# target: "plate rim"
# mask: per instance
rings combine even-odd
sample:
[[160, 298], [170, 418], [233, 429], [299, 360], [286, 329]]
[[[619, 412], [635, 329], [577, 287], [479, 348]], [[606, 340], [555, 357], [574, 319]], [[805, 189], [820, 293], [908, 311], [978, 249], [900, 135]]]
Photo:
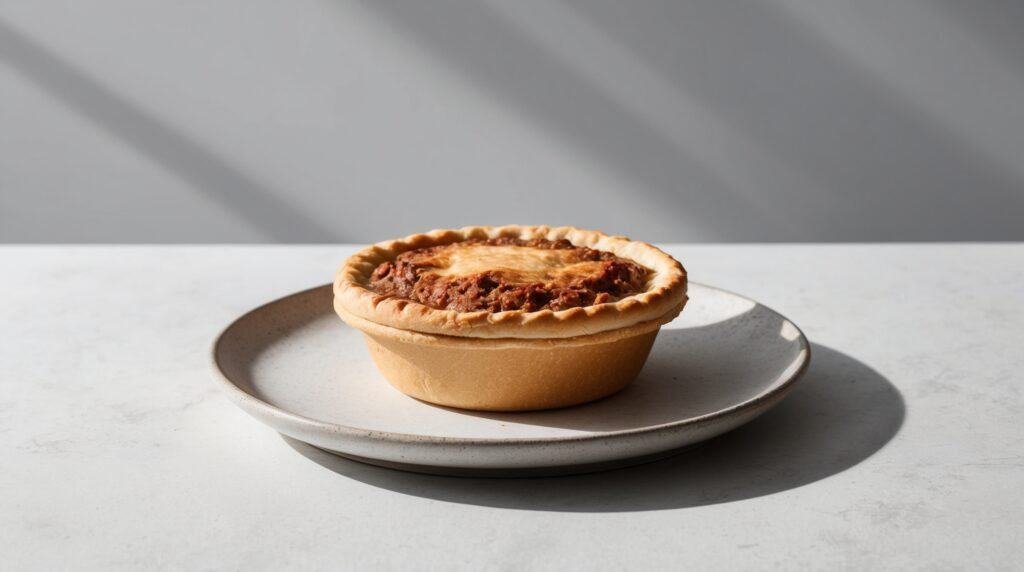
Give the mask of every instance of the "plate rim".
[[231, 400], [244, 410], [247, 406], [255, 408], [265, 415], [284, 419], [311, 432], [327, 432], [371, 441], [410, 444], [508, 446], [573, 443], [612, 439], [666, 431], [705, 423], [754, 410], [764, 403], [784, 396], [805, 373], [810, 363], [812, 351], [808, 338], [797, 324], [776, 310], [746, 296], [718, 287], [691, 281], [690, 285], [717, 291], [761, 306], [778, 316], [796, 330], [798, 343], [802, 352], [802, 360], [797, 368], [789, 377], [770, 389], [729, 407], [694, 417], [645, 427], [582, 435], [554, 437], [498, 438], [447, 437], [365, 429], [315, 419], [277, 407], [245, 391], [233, 382], [222, 369], [218, 361], [218, 351], [228, 332], [244, 319], [272, 305], [322, 289], [331, 288], [332, 284], [328, 283], [293, 292], [261, 304], [241, 314], [220, 330], [209, 347], [208, 362], [215, 379]]

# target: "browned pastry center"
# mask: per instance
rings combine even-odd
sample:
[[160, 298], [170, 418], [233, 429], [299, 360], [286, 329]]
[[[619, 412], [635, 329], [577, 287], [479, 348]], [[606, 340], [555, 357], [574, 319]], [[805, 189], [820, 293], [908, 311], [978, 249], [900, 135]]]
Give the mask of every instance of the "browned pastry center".
[[612, 302], [645, 290], [649, 271], [644, 267], [608, 252], [575, 246], [567, 240], [503, 238], [477, 239], [403, 252], [392, 261], [381, 263], [372, 273], [369, 288], [377, 294], [410, 300], [434, 308], [465, 312], [482, 310], [493, 312], [516, 310], [531, 312], [545, 309], [558, 310]]

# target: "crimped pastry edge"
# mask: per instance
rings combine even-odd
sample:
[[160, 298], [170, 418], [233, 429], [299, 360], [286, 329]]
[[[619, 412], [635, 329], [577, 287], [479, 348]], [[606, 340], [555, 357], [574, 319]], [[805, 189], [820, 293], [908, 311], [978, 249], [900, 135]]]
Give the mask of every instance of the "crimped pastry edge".
[[[448, 336], [479, 338], [570, 338], [623, 328], [661, 318], [686, 303], [686, 271], [678, 261], [652, 245], [620, 236], [610, 236], [600, 232], [567, 227], [507, 225], [498, 227], [472, 226], [459, 229], [440, 229], [375, 244], [356, 253], [347, 259], [336, 273], [334, 284], [335, 308], [367, 321], [403, 330]], [[408, 300], [378, 295], [367, 288], [370, 275], [380, 263], [394, 259], [399, 253], [425, 247], [455, 243], [475, 238], [483, 239], [513, 237], [529, 240], [536, 238], [551, 240], [568, 239], [572, 244], [610, 252], [638, 263], [654, 271], [647, 290], [615, 302], [561, 310], [486, 312], [462, 312], [436, 309]]]
[[463, 349], [499, 350], [512, 348], [551, 349], [608, 343], [654, 331], [675, 319], [682, 309], [682, 304], [659, 318], [631, 325], [620, 329], [608, 330], [587, 335], [567, 338], [489, 338], [441, 335], [395, 328], [367, 320], [349, 313], [335, 301], [335, 311], [348, 325], [368, 335], [387, 338], [401, 342], [427, 346], [448, 347]]

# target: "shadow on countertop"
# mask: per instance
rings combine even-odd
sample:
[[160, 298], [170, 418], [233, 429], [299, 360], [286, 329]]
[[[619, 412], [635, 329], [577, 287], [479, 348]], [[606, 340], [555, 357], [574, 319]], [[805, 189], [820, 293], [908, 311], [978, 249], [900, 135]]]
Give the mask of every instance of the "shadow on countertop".
[[812, 344], [813, 360], [804, 378], [781, 404], [758, 419], [699, 448], [667, 459], [624, 469], [566, 477], [502, 479], [444, 477], [403, 472], [364, 464], [339, 457], [285, 436], [286, 443], [308, 459], [340, 475], [403, 494], [463, 504], [530, 510], [582, 512], [612, 512], [672, 509], [738, 501], [796, 488], [838, 474], [870, 457], [896, 435], [905, 417], [905, 403], [896, 388], [877, 372], [856, 359], [828, 347]]

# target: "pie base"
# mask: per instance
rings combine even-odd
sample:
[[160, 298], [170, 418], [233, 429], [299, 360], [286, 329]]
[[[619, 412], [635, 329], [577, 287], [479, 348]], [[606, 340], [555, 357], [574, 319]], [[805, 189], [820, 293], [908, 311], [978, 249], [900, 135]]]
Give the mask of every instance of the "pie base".
[[[409, 396], [434, 404], [464, 409], [490, 411], [526, 411], [565, 407], [593, 401], [618, 392], [634, 380], [642, 369], [657, 334], [657, 330], [616, 341], [565, 348], [506, 348], [497, 350], [465, 349], [411, 344], [381, 336], [366, 335], [365, 339], [374, 362], [392, 386]], [[566, 367], [566, 361], [578, 365]]]
[[487, 411], [527, 411], [565, 407], [593, 401], [618, 392], [634, 380], [642, 369], [662, 324], [678, 312], [673, 310], [671, 316], [622, 329], [568, 339], [473, 339], [408, 332], [365, 321], [353, 316], [342, 314], [348, 323], [361, 330], [373, 360], [389, 383], [404, 394], [429, 403], [456, 408]]

